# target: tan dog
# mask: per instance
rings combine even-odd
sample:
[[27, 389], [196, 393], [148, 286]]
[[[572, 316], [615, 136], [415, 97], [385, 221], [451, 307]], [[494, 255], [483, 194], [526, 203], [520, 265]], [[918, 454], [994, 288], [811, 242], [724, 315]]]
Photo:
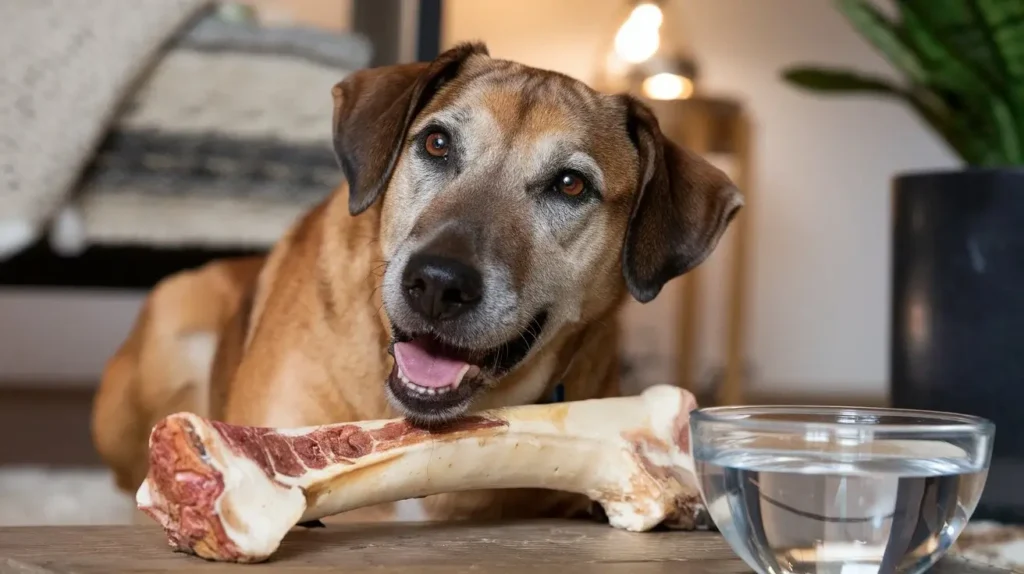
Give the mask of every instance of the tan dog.
[[[666, 283], [707, 258], [743, 201], [724, 173], [665, 139], [648, 107], [628, 96], [601, 94], [568, 77], [489, 57], [484, 46], [466, 43], [444, 53], [436, 61], [359, 71], [335, 86], [334, 146], [348, 183], [296, 224], [265, 259], [222, 261], [170, 277], [153, 290], [132, 334], [109, 363], [95, 403], [93, 439], [124, 490], [134, 491], [145, 476], [148, 431], [159, 418], [182, 409], [234, 423], [268, 426], [299, 426], [404, 415], [424, 425], [442, 422], [474, 409], [535, 403], [562, 383], [566, 401], [616, 395], [618, 370], [616, 313], [628, 292], [643, 303], [654, 298]], [[579, 497], [545, 492], [503, 491], [429, 497], [419, 504], [373, 509], [358, 517], [484, 518], [567, 515], [590, 506]]]

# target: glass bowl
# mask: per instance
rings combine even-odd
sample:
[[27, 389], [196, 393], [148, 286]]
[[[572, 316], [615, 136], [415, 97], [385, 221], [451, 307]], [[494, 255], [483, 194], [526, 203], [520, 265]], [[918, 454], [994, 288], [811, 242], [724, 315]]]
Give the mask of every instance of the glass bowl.
[[785, 406], [700, 408], [691, 414], [691, 447], [704, 501], [714, 523], [736, 553], [759, 574], [920, 574], [944, 555], [965, 527], [982, 494], [990, 462], [995, 426], [987, 420], [959, 414], [891, 409]]

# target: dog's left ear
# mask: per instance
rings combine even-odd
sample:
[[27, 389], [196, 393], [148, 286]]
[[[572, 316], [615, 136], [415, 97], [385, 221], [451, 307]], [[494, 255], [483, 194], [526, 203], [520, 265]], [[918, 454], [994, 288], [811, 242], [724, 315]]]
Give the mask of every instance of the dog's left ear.
[[462, 63], [473, 54], [488, 55], [487, 47], [480, 43], [465, 43], [449, 49], [432, 62], [396, 65], [362, 70], [353, 73], [332, 88], [334, 103], [333, 128], [334, 150], [349, 185], [349, 210], [352, 215], [362, 213], [378, 199], [386, 188], [398, 159], [404, 139], [412, 121], [441, 86], [457, 74]]
[[640, 157], [639, 192], [633, 208], [625, 239], [622, 264], [627, 287], [634, 298], [643, 303], [653, 300], [667, 282], [689, 271], [704, 261], [715, 248], [729, 223], [743, 205], [743, 197], [726, 174], [702, 158], [678, 146], [663, 136], [656, 118], [649, 107], [632, 97], [626, 96], [630, 132]]

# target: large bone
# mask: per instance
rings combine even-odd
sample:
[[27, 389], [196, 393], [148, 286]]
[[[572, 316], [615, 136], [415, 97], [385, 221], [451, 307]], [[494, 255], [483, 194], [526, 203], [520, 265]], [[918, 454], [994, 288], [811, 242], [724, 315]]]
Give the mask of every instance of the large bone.
[[638, 396], [519, 407], [485, 411], [441, 429], [426, 431], [399, 419], [292, 429], [275, 429], [226, 425], [186, 413], [173, 414], [154, 426], [150, 439], [150, 472], [137, 493], [137, 505], [164, 527], [171, 547], [212, 560], [242, 562], [267, 560], [293, 525], [366, 506], [441, 493], [494, 488], [539, 488], [580, 493], [601, 504], [612, 527], [641, 532], [662, 524], [691, 529], [702, 508], [689, 451], [689, 412], [696, 406], [692, 395], [676, 387], [656, 386]]

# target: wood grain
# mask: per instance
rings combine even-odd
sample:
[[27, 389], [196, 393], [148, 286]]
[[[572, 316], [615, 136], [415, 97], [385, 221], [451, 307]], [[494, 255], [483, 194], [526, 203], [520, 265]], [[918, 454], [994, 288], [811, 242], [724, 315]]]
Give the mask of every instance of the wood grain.
[[[336, 572], [340, 574], [396, 574], [400, 573], [437, 574], [489, 573], [514, 574], [748, 574], [753, 572], [737, 559], [717, 533], [656, 532], [628, 533], [590, 522], [533, 521], [496, 524], [471, 524], [467, 523], [334, 525], [317, 529], [297, 529], [288, 535], [275, 558], [266, 564], [242, 565], [215, 563], [170, 551], [159, 528], [148, 526], [0, 528], [0, 574], [89, 574], [94, 573], [225, 572]], [[977, 568], [953, 561], [931, 574], [1003, 574], [1007, 571]]]

